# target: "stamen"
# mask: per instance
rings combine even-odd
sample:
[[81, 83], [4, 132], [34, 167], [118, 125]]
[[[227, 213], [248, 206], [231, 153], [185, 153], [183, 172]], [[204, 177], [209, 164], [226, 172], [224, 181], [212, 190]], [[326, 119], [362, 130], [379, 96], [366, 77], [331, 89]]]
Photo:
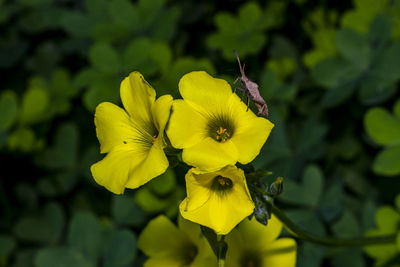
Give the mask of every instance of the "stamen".
[[220, 114], [216, 115], [211, 115], [207, 127], [208, 136], [209, 136], [218, 142], [225, 142], [229, 140], [233, 135], [235, 131], [235, 121], [229, 114], [225, 114], [221, 115]]
[[157, 136], [156, 135], [152, 137], [152, 142], [154, 145], [155, 140], [156, 142]]
[[231, 136], [230, 134], [227, 130], [227, 129], [220, 126], [219, 129], [216, 130], [216, 134], [215, 139], [218, 141], [223, 142], [227, 141], [230, 137]]
[[212, 183], [211, 188], [215, 191], [221, 193], [227, 193], [233, 187], [233, 183], [231, 179], [220, 175], [217, 175], [214, 179]]

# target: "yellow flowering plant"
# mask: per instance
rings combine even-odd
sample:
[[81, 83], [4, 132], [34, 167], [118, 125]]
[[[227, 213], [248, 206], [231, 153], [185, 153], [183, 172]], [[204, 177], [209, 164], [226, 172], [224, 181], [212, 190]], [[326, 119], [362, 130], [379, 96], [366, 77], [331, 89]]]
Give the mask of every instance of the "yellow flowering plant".
[[120, 91], [121, 99], [126, 111], [111, 103], [105, 102], [98, 105], [96, 109], [95, 116], [96, 133], [100, 143], [100, 153], [107, 153], [106, 157], [99, 162], [91, 166], [91, 171], [96, 182], [116, 194], [122, 194], [125, 188], [136, 188], [142, 185], [165, 172], [169, 165], [168, 160], [163, 150], [166, 146], [164, 130], [169, 118], [172, 98], [169, 94], [156, 99], [156, 92], [146, 81], [141, 74], [137, 72], [133, 72], [122, 81]]
[[259, 153], [274, 125], [267, 119], [256, 116], [238, 96], [233, 92], [231, 87], [225, 80], [214, 78], [203, 71], [196, 71], [184, 75], [179, 82], [179, 90], [183, 100], [174, 100], [173, 109], [167, 130], [168, 137], [174, 147], [182, 149], [182, 159], [189, 165], [208, 171], [214, 171], [229, 165], [233, 165], [237, 162], [244, 164], [251, 162]]
[[[295, 225], [288, 217], [274, 205], [274, 200], [283, 191], [283, 180], [280, 176], [271, 184], [264, 183], [260, 178], [271, 173], [261, 170], [255, 170], [250, 164], [259, 153], [274, 126], [268, 119], [256, 115], [235, 93], [225, 80], [215, 78], [203, 71], [194, 71], [183, 76], [179, 83], [179, 89], [182, 99], [173, 100], [169, 94], [156, 98], [156, 92], [139, 72], [133, 72], [122, 81], [120, 89], [121, 99], [125, 110], [111, 103], [102, 103], [97, 106], [95, 114], [96, 133], [100, 143], [100, 152], [107, 155], [100, 161], [91, 166], [91, 172], [96, 182], [116, 194], [122, 194], [126, 188], [137, 188], [165, 172], [169, 165], [169, 160], [179, 161], [189, 166], [185, 176], [186, 188], [186, 196], [179, 205], [179, 229], [163, 215], [152, 220], [139, 236], [138, 247], [149, 257], [143, 266], [212, 266], [217, 257], [219, 266], [273, 266], [292, 267], [296, 262], [296, 242], [290, 238], [278, 238], [284, 225], [291, 234], [299, 238], [323, 245], [336, 246], [359, 246], [365, 244], [383, 244], [393, 242], [394, 236], [373, 237], [354, 240], [339, 240], [313, 236]], [[246, 220], [247, 216], [253, 220]], [[259, 88], [254, 86], [252, 90]]]
[[276, 267], [294, 267], [296, 264], [296, 256], [297, 246], [295, 240], [291, 238], [278, 238], [282, 229], [282, 223], [274, 216], [272, 216], [268, 223], [267, 227], [259, 223], [255, 219], [249, 220], [245, 220], [239, 224], [237, 228], [232, 231], [230, 235], [228, 235], [226, 241], [228, 245], [229, 249], [226, 256], [226, 267], [240, 267], [244, 266], [263, 267], [273, 266]]
[[149, 223], [141, 233], [138, 240], [138, 248], [142, 250], [149, 258], [144, 264], [144, 267], [175, 266], [189, 266], [193, 267], [212, 266], [215, 264], [216, 259], [205, 238], [201, 236], [200, 229], [197, 225], [178, 216], [178, 228], [166, 217], [161, 215], [149, 222]]
[[180, 203], [180, 211], [182, 216], [187, 219], [213, 229], [218, 234], [224, 235], [229, 233], [237, 224], [252, 213], [255, 207], [250, 195], [246, 182], [244, 172], [234, 166], [227, 166], [220, 170], [215, 172], [204, 172], [194, 168], [190, 169], [186, 175], [187, 197]]

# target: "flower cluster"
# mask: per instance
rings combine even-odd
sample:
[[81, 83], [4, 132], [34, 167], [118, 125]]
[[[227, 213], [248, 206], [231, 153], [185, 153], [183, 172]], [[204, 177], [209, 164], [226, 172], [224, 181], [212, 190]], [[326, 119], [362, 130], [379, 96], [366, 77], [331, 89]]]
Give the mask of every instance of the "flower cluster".
[[254, 206], [246, 182], [245, 173], [234, 165], [238, 162], [244, 164], [251, 162], [258, 154], [269, 135], [273, 125], [269, 120], [256, 116], [238, 96], [233, 92], [231, 87], [225, 80], [214, 78], [202, 70], [185, 74], [179, 82], [179, 90], [183, 99], [173, 100], [169, 94], [156, 98], [155, 90], [148, 84], [140, 73], [134, 72], [122, 81], [120, 90], [122, 102], [126, 111], [112, 103], [102, 103], [96, 108], [95, 119], [97, 136], [101, 145], [101, 153], [108, 153], [105, 157], [91, 167], [92, 174], [96, 182], [117, 194], [123, 193], [125, 188], [136, 188], [165, 172], [169, 164], [163, 148], [169, 146], [182, 150], [182, 160], [192, 167], [186, 175], [187, 196], [180, 205], [180, 213], [186, 219], [213, 229], [218, 234], [224, 235], [230, 232], [236, 225], [253, 212]]
[[[138, 246], [149, 258], [143, 266], [148, 267], [171, 266], [215, 266], [215, 257], [204, 236], [201, 235], [200, 228], [195, 224], [180, 217], [178, 219], [178, 229], [166, 216], [161, 215], [149, 222], [149, 223], [139, 236], [138, 242]], [[241, 222], [227, 237], [228, 248], [225, 267], [232, 267], [250, 266], [259, 267], [266, 266], [283, 267], [295, 267], [297, 246], [293, 238], [283, 238], [277, 239], [281, 232], [283, 224], [272, 215], [268, 227], [263, 226], [254, 219]]]

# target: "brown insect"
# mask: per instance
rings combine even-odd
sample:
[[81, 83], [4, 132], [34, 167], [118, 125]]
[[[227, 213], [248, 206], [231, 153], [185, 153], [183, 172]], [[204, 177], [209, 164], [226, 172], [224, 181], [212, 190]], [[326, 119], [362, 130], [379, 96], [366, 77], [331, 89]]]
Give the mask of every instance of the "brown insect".
[[258, 115], [262, 115], [266, 117], [266, 119], [269, 115], [268, 107], [265, 101], [260, 94], [258, 88], [260, 87], [256, 83], [252, 81], [245, 75], [244, 70], [245, 65], [242, 66], [239, 57], [238, 52], [234, 51], [235, 54], [238, 62], [241, 74], [241, 76], [236, 79], [234, 83], [236, 83], [238, 79], [239, 80], [240, 80], [242, 85], [245, 89], [239, 87], [234, 89], [235, 93], [237, 89], [243, 92], [247, 95], [247, 110], [248, 110], [250, 102], [250, 98], [252, 100], [258, 109]]

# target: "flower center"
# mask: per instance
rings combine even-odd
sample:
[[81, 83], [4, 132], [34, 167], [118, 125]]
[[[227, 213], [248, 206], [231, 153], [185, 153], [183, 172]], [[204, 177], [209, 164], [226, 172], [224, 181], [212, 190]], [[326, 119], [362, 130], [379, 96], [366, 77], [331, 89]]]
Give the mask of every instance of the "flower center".
[[243, 254], [240, 261], [240, 266], [245, 267], [261, 267], [262, 265], [262, 259], [259, 254], [254, 251], [247, 251], [243, 253]]
[[220, 127], [216, 132], [216, 136], [215, 138], [217, 141], [224, 142], [228, 140], [231, 136], [231, 134], [227, 131], [228, 130], [222, 127]]
[[232, 120], [227, 116], [211, 116], [209, 120], [208, 127], [207, 132], [208, 130], [208, 135], [218, 142], [225, 142], [231, 138], [234, 132], [234, 124]]
[[220, 176], [222, 175], [217, 175], [213, 180], [211, 188], [215, 191], [218, 192], [226, 192], [233, 188], [233, 183], [231, 179], [226, 177]]
[[198, 253], [198, 251], [197, 247], [193, 244], [186, 244], [182, 249], [182, 257], [183, 255], [182, 261], [184, 266], [188, 266], [193, 262], [196, 257]]

